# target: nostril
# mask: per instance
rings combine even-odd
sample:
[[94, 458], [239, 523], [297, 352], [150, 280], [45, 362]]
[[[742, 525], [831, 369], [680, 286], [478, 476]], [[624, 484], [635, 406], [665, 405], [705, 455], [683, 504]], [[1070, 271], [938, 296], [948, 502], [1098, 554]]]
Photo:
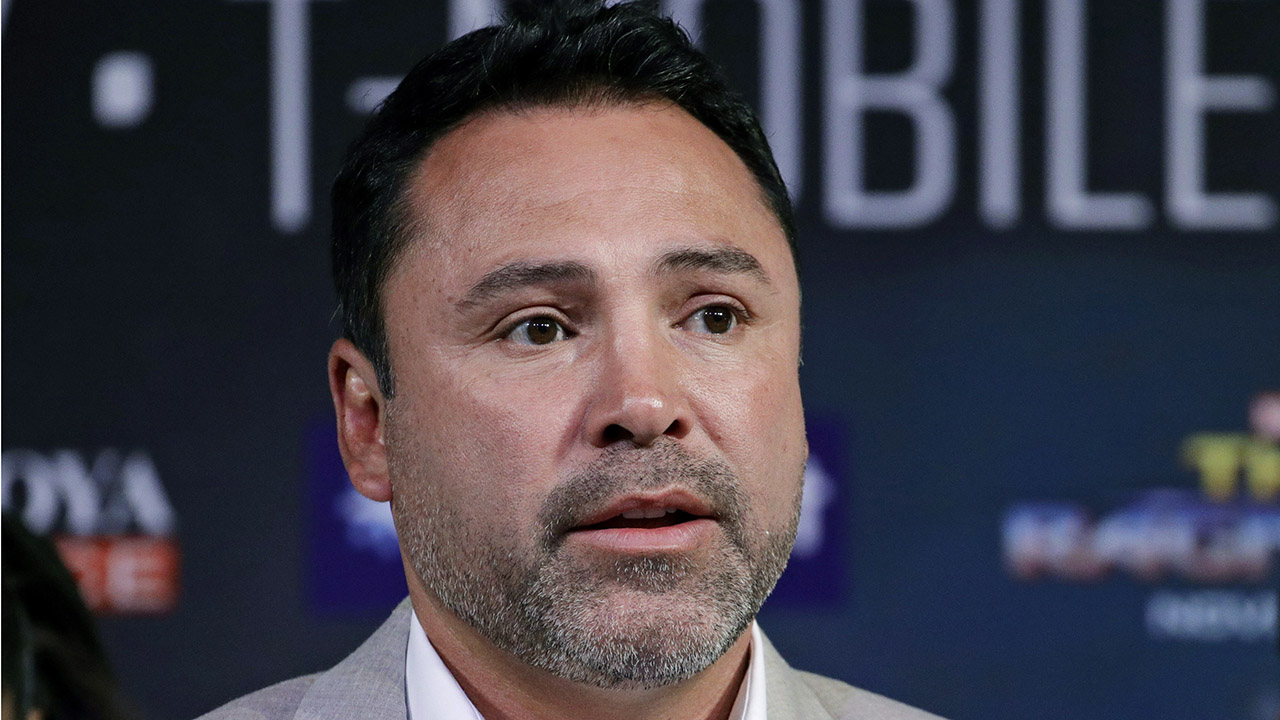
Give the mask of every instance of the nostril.
[[630, 440], [634, 440], [634, 434], [630, 431], [618, 424], [610, 424], [605, 429], [603, 433], [603, 438], [606, 443], [611, 443]]

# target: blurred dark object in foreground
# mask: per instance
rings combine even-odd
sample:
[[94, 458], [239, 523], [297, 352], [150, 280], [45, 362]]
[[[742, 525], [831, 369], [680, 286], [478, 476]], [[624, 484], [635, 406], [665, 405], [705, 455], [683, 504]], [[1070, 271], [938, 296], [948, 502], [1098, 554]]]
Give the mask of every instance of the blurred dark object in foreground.
[[6, 513], [3, 517], [3, 720], [123, 720], [133, 717], [121, 699], [90, 613], [85, 607], [74, 581], [49, 540], [33, 535], [16, 519]]

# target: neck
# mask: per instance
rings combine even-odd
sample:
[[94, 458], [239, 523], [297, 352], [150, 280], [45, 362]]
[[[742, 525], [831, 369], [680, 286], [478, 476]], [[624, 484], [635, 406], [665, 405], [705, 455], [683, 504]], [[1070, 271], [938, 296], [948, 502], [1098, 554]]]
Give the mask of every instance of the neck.
[[415, 614], [440, 657], [481, 714], [487, 720], [653, 720], [666, 719], [727, 720], [746, 674], [750, 649], [750, 630], [744, 632], [724, 655], [707, 668], [687, 680], [657, 688], [609, 689], [573, 682], [531, 666], [493, 644], [442, 606], [422, 588], [411, 586], [410, 593]]

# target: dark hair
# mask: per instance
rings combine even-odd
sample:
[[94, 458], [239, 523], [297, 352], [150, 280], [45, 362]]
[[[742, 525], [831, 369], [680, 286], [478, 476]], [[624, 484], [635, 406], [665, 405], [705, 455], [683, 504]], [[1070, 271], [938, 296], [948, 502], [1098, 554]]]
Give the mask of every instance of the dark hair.
[[382, 309], [382, 287], [408, 240], [408, 213], [403, 200], [406, 182], [434, 142], [472, 116], [487, 110], [555, 106], [576, 107], [666, 101], [676, 104], [719, 136], [742, 160], [759, 183], [765, 200], [779, 221], [794, 254], [795, 249], [792, 210], [787, 191], [756, 116], [742, 98], [729, 89], [720, 71], [672, 20], [658, 16], [649, 3], [631, 2], [605, 6], [602, 0], [554, 1], [516, 3], [500, 24], [465, 34], [419, 62], [374, 113], [362, 135], [352, 145], [332, 190], [333, 229], [332, 246], [333, 272], [344, 333], [373, 363], [381, 391], [389, 398], [395, 392]]
[[85, 608], [74, 580], [48, 539], [31, 534], [18, 518], [6, 512], [2, 515], [3, 559], [3, 687], [6, 697], [11, 699], [15, 717], [27, 719], [30, 710], [39, 710], [48, 720], [126, 720], [135, 714], [118, 690], [89, 611]]

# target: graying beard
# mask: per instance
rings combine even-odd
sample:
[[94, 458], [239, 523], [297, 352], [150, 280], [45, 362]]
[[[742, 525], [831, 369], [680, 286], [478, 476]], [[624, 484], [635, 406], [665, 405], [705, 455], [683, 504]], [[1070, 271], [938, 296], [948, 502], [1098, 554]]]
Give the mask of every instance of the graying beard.
[[[419, 508], [402, 493], [394, 493], [393, 510], [414, 570], [444, 606], [497, 645], [527, 663], [565, 679], [604, 688], [650, 688], [680, 682], [711, 666], [747, 628], [785, 567], [798, 525], [800, 501], [798, 494], [790, 521], [782, 532], [766, 535], [753, 566], [751, 547], [742, 535], [741, 516], [726, 528], [733, 560], [696, 588], [690, 588], [681, 601], [695, 601], [704, 609], [696, 617], [663, 623], [660, 627], [636, 627], [636, 621], [620, 624], [601, 592], [606, 582], [653, 595], [676, 594], [693, 576], [690, 561], [679, 556], [646, 556], [616, 560], [612, 579], [576, 567], [555, 572], [556, 549], [551, 549], [548, 563], [521, 571], [519, 558], [499, 555], [472, 534], [451, 510], [434, 503]], [[469, 568], [488, 568], [496, 575], [488, 582]], [[442, 557], [441, 546], [455, 549], [453, 557]]]

